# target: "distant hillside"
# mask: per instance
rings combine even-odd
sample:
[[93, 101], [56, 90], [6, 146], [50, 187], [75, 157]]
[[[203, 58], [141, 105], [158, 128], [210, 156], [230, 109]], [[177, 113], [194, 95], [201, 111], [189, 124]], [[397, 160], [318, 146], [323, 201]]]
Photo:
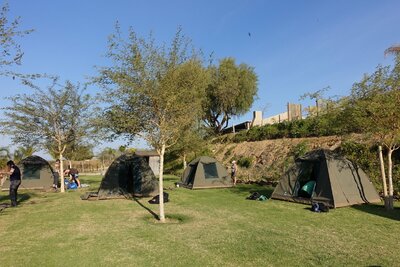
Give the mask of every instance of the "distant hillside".
[[229, 167], [232, 160], [239, 160], [242, 166], [248, 164], [251, 166], [247, 168], [239, 166], [238, 178], [243, 181], [265, 180], [270, 181], [277, 181], [280, 177], [294, 161], [295, 157], [311, 150], [319, 148], [331, 149], [332, 150], [337, 149], [341, 146], [343, 139], [337, 136], [328, 136], [330, 137], [306, 138], [289, 138], [251, 142], [233, 143], [221, 143], [213, 145], [213, 150], [215, 157], [227, 167]]

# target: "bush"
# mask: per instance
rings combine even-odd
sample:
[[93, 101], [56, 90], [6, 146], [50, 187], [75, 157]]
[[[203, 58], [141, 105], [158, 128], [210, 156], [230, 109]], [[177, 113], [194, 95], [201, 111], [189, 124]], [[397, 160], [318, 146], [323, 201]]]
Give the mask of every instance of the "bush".
[[369, 145], [360, 143], [350, 140], [348, 141], [344, 141], [341, 146], [341, 152], [345, 155], [347, 159], [351, 160], [352, 162], [356, 164], [367, 173], [374, 184], [379, 190], [382, 188], [382, 184], [380, 175], [379, 158], [376, 146], [370, 147]]
[[308, 142], [307, 141], [303, 141], [298, 144], [291, 149], [291, 154], [295, 159], [304, 155], [308, 152], [309, 152]]
[[241, 167], [246, 168], [250, 168], [252, 164], [252, 158], [248, 157], [244, 157], [240, 158], [237, 162], [237, 164]]

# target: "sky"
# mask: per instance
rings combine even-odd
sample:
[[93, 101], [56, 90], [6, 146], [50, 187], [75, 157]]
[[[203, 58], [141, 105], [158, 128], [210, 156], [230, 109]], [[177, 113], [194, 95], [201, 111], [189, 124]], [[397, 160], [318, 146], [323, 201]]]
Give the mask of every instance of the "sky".
[[[242, 116], [233, 119], [232, 124], [252, 119], [253, 110], [262, 110], [267, 117], [286, 111], [286, 103], [302, 103], [304, 107], [313, 103], [300, 100], [300, 96], [330, 86], [326, 96], [344, 96], [349, 94], [352, 84], [360, 80], [365, 73], [371, 73], [379, 65], [390, 65], [394, 58], [384, 56], [384, 52], [389, 46], [400, 43], [400, 1], [396, 0], [244, 0], [172, 0], [166, 1], [146, 0], [56, 0], [9, 0], [10, 18], [21, 17], [21, 29], [34, 29], [33, 33], [18, 40], [24, 52], [23, 64], [15, 69], [22, 73], [45, 73], [57, 75], [63, 80], [69, 80], [75, 83], [85, 83], [88, 78], [97, 74], [96, 66], [105, 66], [110, 63], [104, 56], [107, 49], [107, 37], [113, 33], [117, 20], [125, 33], [130, 26], [139, 36], [146, 37], [151, 32], [158, 43], [169, 43], [180, 26], [184, 34], [191, 39], [194, 46], [203, 51], [205, 55], [213, 54], [216, 63], [224, 57], [234, 57], [237, 63], [245, 63], [253, 67], [258, 77], [258, 97], [250, 111]], [[11, 78], [0, 77], [0, 93], [4, 97], [19, 93], [26, 93], [30, 91]], [[114, 143], [103, 143], [97, 147], [97, 151], [107, 145], [116, 148], [123, 143], [118, 141]], [[0, 136], [0, 146], [11, 146], [9, 137]], [[1, 97], [0, 107], [6, 107], [9, 102]], [[141, 140], [132, 147], [146, 147]], [[91, 88], [91, 93], [100, 92], [99, 88]]]

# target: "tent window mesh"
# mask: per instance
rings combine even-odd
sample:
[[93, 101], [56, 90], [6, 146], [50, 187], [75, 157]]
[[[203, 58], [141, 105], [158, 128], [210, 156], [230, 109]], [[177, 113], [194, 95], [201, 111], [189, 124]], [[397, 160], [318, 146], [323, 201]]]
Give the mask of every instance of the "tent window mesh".
[[211, 163], [209, 164], [205, 164], [203, 165], [204, 171], [205, 179], [213, 179], [218, 178], [218, 174], [216, 165], [215, 163]]
[[23, 171], [23, 179], [26, 180], [36, 179], [40, 179], [40, 171], [41, 167], [29, 166], [30, 167], [25, 167]]

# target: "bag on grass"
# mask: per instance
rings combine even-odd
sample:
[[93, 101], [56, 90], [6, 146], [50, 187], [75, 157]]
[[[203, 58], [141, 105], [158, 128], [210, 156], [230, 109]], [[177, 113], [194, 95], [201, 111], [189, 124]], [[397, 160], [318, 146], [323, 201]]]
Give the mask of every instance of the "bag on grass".
[[315, 202], [313, 202], [312, 205], [311, 210], [314, 212], [329, 212], [329, 207], [323, 203]]
[[[152, 198], [152, 199], [148, 201], [151, 204], [159, 204], [159, 195], [156, 196]], [[169, 202], [169, 194], [165, 192], [163, 192], [164, 199], [164, 203]]]
[[246, 198], [246, 199], [251, 200], [257, 200], [261, 195], [257, 192], [253, 192], [251, 195]]
[[77, 189], [78, 187], [76, 183], [72, 182], [68, 184], [67, 189]]

